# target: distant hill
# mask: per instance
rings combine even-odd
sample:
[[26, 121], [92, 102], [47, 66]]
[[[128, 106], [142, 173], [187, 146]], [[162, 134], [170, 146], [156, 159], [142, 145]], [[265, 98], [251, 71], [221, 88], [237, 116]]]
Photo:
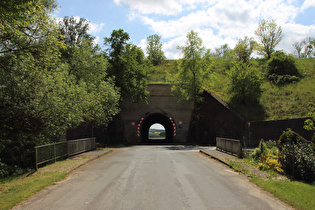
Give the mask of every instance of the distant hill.
[[165, 130], [157, 129], [149, 129], [149, 138], [161, 137], [165, 137]]
[[[212, 75], [208, 82], [204, 86], [210, 91], [214, 93], [236, 110], [245, 116], [249, 121], [261, 120], [282, 119], [289, 118], [304, 117], [308, 116], [308, 112], [310, 111], [308, 104], [310, 103], [315, 103], [315, 58], [303, 59], [296, 59], [296, 63], [299, 70], [303, 77], [299, 82], [283, 86], [278, 86], [272, 85], [265, 77], [263, 87], [264, 91], [260, 100], [260, 104], [253, 106], [242, 106], [231, 104], [228, 89], [229, 80], [228, 73], [233, 65], [234, 59], [213, 58], [211, 72], [212, 70]], [[171, 75], [176, 73], [178, 64], [177, 60], [167, 60], [155, 67], [153, 71], [148, 74], [148, 83], [167, 83], [167, 75]], [[251, 64], [259, 69], [264, 76], [267, 70], [266, 65], [268, 60], [262, 59], [252, 59]]]

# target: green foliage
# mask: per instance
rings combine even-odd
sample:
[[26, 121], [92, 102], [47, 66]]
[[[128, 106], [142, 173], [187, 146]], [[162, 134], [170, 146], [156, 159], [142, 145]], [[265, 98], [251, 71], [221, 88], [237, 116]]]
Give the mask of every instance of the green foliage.
[[315, 39], [310, 37], [306, 38], [300, 42], [295, 42], [293, 45], [293, 46], [295, 49], [295, 53], [299, 59], [304, 58], [310, 58], [315, 55]]
[[253, 104], [258, 103], [260, 97], [262, 93], [262, 87], [261, 89], [262, 80], [260, 75], [257, 69], [253, 66], [249, 65], [245, 63], [237, 63], [231, 70], [229, 75], [230, 79], [229, 88], [229, 92], [231, 95], [231, 100], [233, 103], [240, 104]]
[[265, 142], [264, 140], [261, 140], [259, 146], [260, 147], [255, 148], [253, 152], [250, 154], [250, 158], [257, 162], [258, 162], [258, 168], [265, 171], [267, 170], [271, 170], [280, 173], [284, 172], [281, 168], [281, 164], [278, 161], [278, 150], [276, 146], [276, 143], [272, 141]]
[[293, 207], [297, 209], [314, 209], [315, 207], [315, 201], [314, 197], [315, 191], [315, 185], [313, 184], [309, 184], [302, 182], [288, 180], [280, 181], [275, 181], [271, 180], [265, 181], [261, 179], [255, 178], [250, 181], [257, 185], [264, 190], [271, 193], [276, 197]]
[[258, 51], [262, 56], [263, 54], [266, 58], [270, 59], [272, 54], [273, 53], [276, 46], [277, 45], [278, 45], [281, 40], [283, 36], [282, 30], [281, 26], [278, 26], [274, 20], [262, 20], [259, 25], [255, 32], [255, 35], [259, 37], [260, 43], [258, 46]]
[[234, 55], [239, 61], [244, 62], [248, 62], [257, 44], [254, 40], [253, 38], [244, 37], [244, 39], [239, 39], [236, 45], [233, 50], [233, 53]]
[[315, 105], [314, 103], [310, 103], [309, 106], [311, 110], [308, 115], [309, 115], [310, 119], [307, 119], [304, 124], [304, 128], [307, 130], [312, 131], [314, 132], [312, 139], [313, 142], [315, 142], [315, 124], [314, 125], [315, 119]]
[[196, 32], [190, 31], [187, 35], [186, 44], [178, 48], [182, 51], [183, 57], [179, 62], [177, 75], [172, 75], [172, 78], [169, 79], [173, 84], [172, 91], [177, 94], [183, 99], [191, 99], [196, 102], [200, 101], [201, 99], [200, 95], [203, 93], [203, 85], [209, 76], [209, 69], [212, 61], [202, 57], [204, 52], [201, 39]]
[[148, 59], [152, 62], [154, 66], [156, 66], [166, 59], [166, 58], [163, 51], [162, 50], [162, 43], [160, 42], [161, 38], [161, 37], [156, 34], [154, 35], [150, 35], [152, 36], [147, 37], [147, 49]]
[[268, 80], [277, 85], [281, 85], [289, 83], [296, 82], [300, 80], [301, 75], [296, 65], [294, 56], [292, 55], [286, 55], [285, 53], [281, 52], [277, 52], [273, 54], [271, 58], [268, 62], [268, 71], [267, 76]]
[[290, 130], [288, 130], [282, 134], [278, 142], [280, 154], [279, 152], [279, 161], [280, 161], [284, 171], [293, 178], [301, 180], [308, 182], [312, 182], [311, 183], [315, 181], [315, 147], [314, 143], [306, 140], [302, 137], [296, 133]]
[[232, 51], [228, 45], [229, 44], [223, 44], [225, 45], [221, 45], [219, 48], [215, 48], [215, 53], [213, 53], [213, 56], [217, 58], [221, 58], [226, 59], [231, 57]]
[[106, 79], [107, 61], [97, 47], [93, 46], [92, 40], [83, 39], [68, 51], [68, 57], [60, 60], [60, 51], [68, 49], [70, 45], [64, 41], [55, 22], [51, 17], [50, 12], [53, 8], [54, 1], [17, 1], [12, 5], [6, 1], [0, 3], [9, 6], [4, 12], [5, 16], [0, 21], [1, 33], [0, 40], [0, 143], [1, 173], [8, 175], [14, 173], [20, 169], [30, 168], [34, 166], [34, 146], [60, 140], [61, 135], [69, 128], [74, 127], [85, 121], [91, 121], [97, 124], [106, 125], [114, 114], [118, 113], [119, 92], [114, 86], [112, 79]]
[[144, 54], [140, 48], [134, 45], [126, 43], [129, 41], [129, 34], [125, 32], [121, 29], [117, 30], [113, 30], [110, 38], [105, 38], [105, 44], [107, 48], [110, 66], [108, 72], [110, 77], [114, 78], [115, 83], [116, 87], [120, 88], [122, 98], [130, 98], [134, 102], [142, 101], [146, 101], [148, 94], [147, 89], [146, 91], [147, 82], [146, 78], [147, 72], [150, 72], [151, 64], [145, 59]]
[[263, 86], [264, 90], [265, 90], [261, 98], [261, 104], [263, 104], [265, 112], [265, 119], [280, 119], [302, 117], [307, 117], [309, 110], [308, 105], [310, 102], [315, 103], [315, 85], [314, 87], [315, 78], [309, 77], [302, 79], [297, 83], [288, 84], [284, 86], [276, 86], [271, 84], [266, 80]]

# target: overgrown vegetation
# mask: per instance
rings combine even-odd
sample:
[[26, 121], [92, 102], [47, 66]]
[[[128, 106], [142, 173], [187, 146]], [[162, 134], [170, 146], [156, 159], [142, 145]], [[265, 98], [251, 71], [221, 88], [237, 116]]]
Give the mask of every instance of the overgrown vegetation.
[[[205, 81], [204, 85], [209, 91], [213, 92], [222, 99], [227, 102], [236, 110], [241, 113], [250, 121], [261, 120], [284, 119], [288, 118], [307, 117], [309, 112], [309, 103], [315, 103], [315, 58], [303, 59], [295, 59], [296, 65], [302, 77], [298, 82], [288, 84], [279, 86], [272, 83], [267, 79], [267, 60], [263, 59], [253, 59], [249, 60], [250, 65], [258, 71], [261, 76], [262, 82], [261, 86], [262, 92], [258, 103], [256, 104], [245, 105], [232, 103], [232, 96], [229, 92], [229, 87], [230, 79], [229, 75], [233, 66], [235, 65], [235, 61], [231, 58], [227, 59], [212, 57], [209, 80]], [[149, 83], [163, 83], [167, 82], [166, 77], [167, 73], [171, 76], [176, 73], [178, 64], [176, 60], [166, 60], [161, 64], [153, 68], [153, 70], [148, 77]]]
[[277, 173], [281, 173], [285, 174], [293, 179], [300, 180], [311, 183], [315, 182], [315, 145], [313, 142], [305, 140], [305, 139], [296, 133], [289, 129], [282, 134], [278, 142], [272, 141], [265, 142], [264, 140], [261, 140], [259, 147], [255, 148], [251, 154], [250, 153], [249, 159], [255, 161], [258, 166], [258, 168], [265, 171], [269, 170], [273, 171]]
[[[16, 174], [34, 167], [34, 146], [59, 141], [67, 129], [77, 126], [84, 122], [105, 127], [119, 111], [119, 103], [123, 97], [129, 97], [133, 100], [146, 100], [147, 93], [146, 88], [147, 82], [145, 78], [146, 74], [151, 65], [146, 59], [141, 49], [136, 46], [127, 43], [129, 35], [122, 32], [108, 40], [113, 42], [106, 52], [102, 51], [100, 47], [93, 42], [95, 38], [88, 33], [89, 23], [83, 19], [77, 20], [72, 17], [66, 17], [58, 24], [51, 14], [56, 7], [55, 0], [23, 1], [0, 1], [0, 122], [0, 177]], [[115, 40], [119, 42], [119, 45], [115, 45]], [[120, 36], [127, 36], [125, 40]]]
[[302, 180], [311, 183], [315, 181], [315, 143], [306, 140], [298, 134], [290, 130], [288, 130], [282, 134], [278, 142], [279, 154], [279, 160], [285, 173], [294, 179]]

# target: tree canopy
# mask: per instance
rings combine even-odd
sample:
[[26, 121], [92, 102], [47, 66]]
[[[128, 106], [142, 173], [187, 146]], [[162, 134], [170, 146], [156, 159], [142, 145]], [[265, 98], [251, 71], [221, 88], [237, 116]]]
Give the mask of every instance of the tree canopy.
[[279, 44], [283, 37], [282, 28], [276, 24], [275, 20], [262, 20], [259, 25], [255, 32], [255, 35], [259, 37], [260, 43], [258, 47], [259, 52], [267, 58], [269, 59], [271, 58], [271, 54], [275, 51], [275, 47]]
[[110, 64], [109, 71], [109, 76], [114, 78], [115, 85], [120, 88], [121, 92], [121, 96], [124, 98], [130, 98], [133, 102], [142, 101], [146, 101], [148, 94], [146, 88], [147, 84], [146, 75], [149, 70], [150, 66], [149, 62], [145, 58], [144, 54], [140, 48], [134, 45], [128, 43], [129, 39], [129, 34], [122, 29], [117, 30], [113, 30], [110, 38], [104, 38], [104, 42], [106, 47], [107, 55]]
[[254, 40], [253, 38], [244, 37], [244, 39], [239, 39], [236, 45], [233, 50], [233, 52], [235, 56], [239, 61], [248, 62], [257, 44]]
[[175, 77], [171, 80], [174, 84], [172, 88], [173, 92], [180, 95], [181, 98], [186, 100], [191, 99], [197, 102], [201, 100], [201, 95], [203, 91], [203, 87], [204, 81], [208, 78], [209, 74], [209, 62], [206, 62], [205, 56], [204, 52], [205, 50], [202, 44], [202, 39], [198, 35], [198, 33], [192, 30], [188, 33], [186, 37], [186, 41], [185, 45], [177, 47], [182, 51], [183, 57], [179, 62], [178, 72]]
[[[60, 136], [69, 128], [77, 126], [82, 122], [87, 121], [102, 125], [106, 125], [112, 117], [118, 112], [119, 92], [114, 86], [112, 79], [107, 77], [108, 62], [97, 47], [93, 45], [91, 39], [82, 38], [79, 45], [73, 46], [73, 50], [68, 51], [69, 57], [61, 59], [60, 56], [64, 49], [68, 49], [70, 44], [60, 32], [58, 25], [52, 17], [51, 12], [55, 6], [55, 2], [51, 0], [33, 1], [11, 1], [1, 1], [0, 36], [0, 157], [0, 165], [6, 169], [0, 171], [0, 175], [8, 175], [20, 167], [24, 168], [33, 166], [33, 146], [60, 140]], [[79, 30], [79, 27], [73, 30]]]
[[155, 66], [159, 64], [164, 60], [166, 59], [166, 58], [163, 51], [162, 50], [161, 36], [159, 36], [156, 34], [154, 35], [150, 35], [152, 36], [147, 37], [147, 50], [148, 58], [153, 64]]

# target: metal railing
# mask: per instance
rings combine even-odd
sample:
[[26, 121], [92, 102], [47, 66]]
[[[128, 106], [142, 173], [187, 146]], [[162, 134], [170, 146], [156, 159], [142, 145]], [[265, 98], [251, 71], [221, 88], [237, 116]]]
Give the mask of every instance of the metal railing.
[[96, 147], [95, 138], [87, 138], [83, 139], [75, 140], [59, 142], [35, 147], [36, 165], [36, 169], [37, 171], [39, 165], [52, 161], [56, 162], [56, 160], [60, 158], [69, 157], [74, 155], [80, 153], [96, 149]]
[[240, 140], [231, 139], [225, 138], [216, 137], [216, 145], [217, 149], [223, 150], [227, 152], [229, 152], [235, 154], [239, 157], [241, 158], [242, 156], [242, 145]]
[[87, 139], [83, 139], [68, 141], [68, 156], [70, 156], [83, 152], [95, 149], [96, 148], [95, 139], [96, 138], [85, 138]]

